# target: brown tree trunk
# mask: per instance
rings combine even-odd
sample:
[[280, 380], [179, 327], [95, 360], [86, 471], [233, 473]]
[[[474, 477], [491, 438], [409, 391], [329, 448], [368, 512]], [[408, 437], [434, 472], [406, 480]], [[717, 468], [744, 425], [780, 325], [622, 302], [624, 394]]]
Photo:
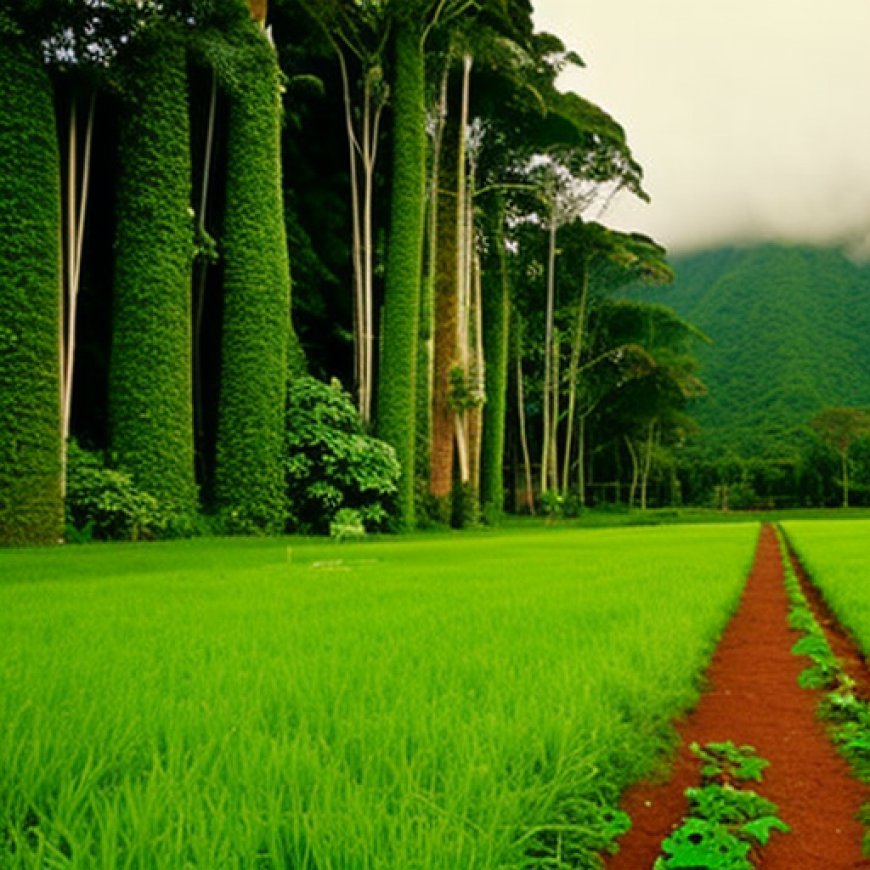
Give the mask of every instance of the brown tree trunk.
[[441, 144], [441, 159], [438, 171], [439, 191], [436, 212], [438, 245], [435, 266], [433, 350], [432, 430], [430, 462], [430, 494], [437, 499], [449, 500], [452, 488], [455, 415], [451, 402], [451, 372], [457, 366], [458, 298], [456, 259], [459, 240], [456, 212], [457, 157], [460, 132], [456, 121], [448, 122], [444, 128]]

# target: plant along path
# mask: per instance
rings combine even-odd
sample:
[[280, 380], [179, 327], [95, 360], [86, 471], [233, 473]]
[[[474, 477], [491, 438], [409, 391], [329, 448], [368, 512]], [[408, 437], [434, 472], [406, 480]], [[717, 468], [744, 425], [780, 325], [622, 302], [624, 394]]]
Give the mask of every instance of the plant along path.
[[819, 693], [800, 688], [797, 679], [807, 660], [790, 652], [798, 636], [787, 628], [788, 605], [778, 544], [772, 527], [763, 526], [753, 568], [738, 610], [724, 633], [707, 674], [709, 687], [694, 712], [680, 724], [681, 747], [670, 781], [659, 786], [640, 784], [627, 792], [622, 805], [632, 818], [633, 829], [621, 839], [619, 853], [607, 861], [608, 870], [644, 870], [653, 866], [663, 841], [688, 811], [684, 790], [697, 784], [697, 763], [688, 745], [724, 741], [751, 745], [771, 763], [764, 773], [763, 795], [779, 807], [779, 815], [791, 827], [791, 833], [775, 836], [760, 854], [757, 866], [770, 870], [841, 870], [870, 867], [861, 850], [863, 828], [855, 817], [867, 797], [866, 788], [851, 776], [846, 762], [839, 757], [815, 711]]

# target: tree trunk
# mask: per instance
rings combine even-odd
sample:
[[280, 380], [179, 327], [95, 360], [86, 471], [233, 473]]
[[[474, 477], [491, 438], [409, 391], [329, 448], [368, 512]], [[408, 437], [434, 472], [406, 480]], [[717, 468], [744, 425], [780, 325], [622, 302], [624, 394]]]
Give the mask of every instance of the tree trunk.
[[112, 340], [109, 377], [109, 443], [121, 466], [132, 474], [137, 486], [156, 497], [163, 511], [184, 521], [196, 511], [197, 501], [194, 468], [191, 356], [191, 298], [193, 231], [190, 207], [192, 193], [186, 52], [182, 34], [168, 27], [156, 27], [140, 38], [136, 53], [135, 90], [122, 118], [117, 206]]
[[382, 325], [383, 338], [379, 384], [377, 434], [394, 447], [402, 470], [399, 487], [400, 524], [407, 528], [415, 522], [414, 495], [414, 401], [416, 382], [417, 341], [424, 232], [423, 222], [426, 172], [425, 155], [425, 64], [420, 26], [398, 19], [395, 31], [395, 77], [393, 85], [393, 114], [394, 120], [391, 212]]
[[516, 361], [517, 393], [517, 403], [520, 441], [523, 457], [526, 485], [525, 502], [530, 514], [535, 515], [535, 506], [532, 472], [530, 454], [528, 445], [524, 401], [523, 374], [521, 357], [518, 353]]
[[[204, 438], [204, 428], [202, 354], [201, 340], [207, 280], [210, 263], [206, 257], [202, 257], [196, 267], [198, 271], [194, 292], [193, 349], [192, 347], [193, 373], [194, 418], [197, 439], [201, 443]], [[203, 166], [199, 208], [197, 219], [200, 238], [204, 238], [207, 231], [206, 222], [213, 150], [217, 100], [217, 74], [212, 70], [207, 126], [203, 160]]]
[[555, 205], [551, 204], [550, 224], [548, 234], [547, 282], [546, 301], [545, 326], [544, 378], [542, 404], [542, 447], [540, 492], [544, 495], [549, 489], [548, 480], [552, 435], [552, 373], [554, 302], [555, 292], [555, 267], [556, 233]]
[[651, 420], [648, 426], [648, 430], [644, 453], [641, 480], [641, 511], [647, 511], [647, 502], [648, 484], [652, 463], [652, 457], [654, 445], [654, 437], [656, 426], [656, 420]]
[[215, 494], [226, 531], [278, 533], [284, 529], [286, 512], [283, 464], [285, 398], [290, 356], [297, 347], [290, 318], [290, 286], [281, 179], [281, 121], [280, 76], [276, 52], [264, 35], [252, 34], [239, 55], [237, 73], [240, 85], [230, 96], [227, 143], [227, 175], [224, 232], [224, 311], [220, 400], [216, 452]]
[[572, 450], [574, 425], [576, 413], [576, 395], [579, 371], [579, 365], [583, 347], [585, 331], [587, 298], [589, 289], [588, 270], [585, 264], [581, 264], [582, 276], [581, 293], [572, 341], [568, 377], [568, 405], [562, 476], [562, 493], [566, 496], [569, 486], [570, 465]]
[[80, 283], [84, 233], [88, 199], [96, 95], [92, 93], [89, 100], [82, 165], [82, 177], [80, 190], [78, 185], [77, 100], [73, 97], [71, 101], [68, 139], [67, 230], [67, 276], [66, 335], [62, 368], [62, 385], [61, 480], [62, 496], [66, 494], [67, 453], [71, 419], [76, 340], [77, 309]]
[[488, 282], [483, 297], [483, 342], [485, 361], [485, 392], [481, 476], [481, 498], [483, 505], [500, 514], [504, 507], [503, 468], [506, 419], [510, 310], [510, 283], [504, 235], [505, 207], [504, 197], [499, 197], [495, 207], [491, 233], [491, 244], [493, 251], [493, 268], [483, 275], [492, 274], [492, 280]]
[[849, 508], [849, 481], [848, 458], [848, 450], [843, 450], [841, 453], [843, 490], [843, 508]]
[[632, 475], [629, 493], [629, 497], [628, 506], [630, 510], [634, 508], [639, 476], [639, 463], [636, 449], [630, 437], [624, 436], [625, 443], [631, 460], [632, 468]]
[[430, 456], [430, 493], [436, 501], [440, 518], [445, 521], [449, 519], [453, 474], [453, 463], [456, 413], [452, 401], [452, 373], [458, 364], [459, 304], [457, 260], [459, 240], [457, 213], [457, 174], [460, 130], [457, 121], [447, 121], [441, 142], [437, 208], [437, 252], [435, 260], [433, 350], [432, 433]]
[[60, 160], [52, 85], [39, 52], [10, 34], [0, 34], [0, 261], [0, 285], [3, 289], [3, 327], [0, 337], [0, 545], [57, 543], [63, 529], [63, 507], [61, 495], [61, 365], [63, 308], [61, 254], [61, 201]]

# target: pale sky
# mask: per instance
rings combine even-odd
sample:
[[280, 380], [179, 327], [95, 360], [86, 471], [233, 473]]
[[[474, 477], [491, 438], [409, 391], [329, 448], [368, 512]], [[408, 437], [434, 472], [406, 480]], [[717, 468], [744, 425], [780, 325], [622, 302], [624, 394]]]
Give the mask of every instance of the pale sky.
[[598, 104], [624, 126], [635, 157], [643, 165], [650, 206], [624, 196], [602, 220], [618, 228], [649, 233], [675, 252], [733, 242], [773, 239], [818, 242], [870, 242], [870, 0], [533, 0], [536, 29], [555, 33], [586, 61], [586, 68], [567, 72], [559, 83]]

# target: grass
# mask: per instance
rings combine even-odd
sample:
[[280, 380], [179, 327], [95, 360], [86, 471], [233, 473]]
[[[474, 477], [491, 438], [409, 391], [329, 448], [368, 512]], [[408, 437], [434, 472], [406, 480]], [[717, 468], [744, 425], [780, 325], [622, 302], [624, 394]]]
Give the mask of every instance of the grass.
[[700, 674], [737, 599], [751, 560], [757, 527], [752, 524], [599, 530], [542, 529], [339, 545], [308, 541], [209, 540], [0, 552], [0, 867], [152, 867], [437, 868], [556, 867], [557, 853], [579, 855], [577, 866], [595, 866], [603, 812], [629, 782], [654, 769], [673, 740], [669, 720], [696, 700]]
[[820, 522], [787, 521], [781, 524], [812, 579], [839, 620], [853, 636], [864, 654], [870, 654], [870, 596], [868, 592], [868, 577], [870, 573], [870, 521], [857, 519]]

